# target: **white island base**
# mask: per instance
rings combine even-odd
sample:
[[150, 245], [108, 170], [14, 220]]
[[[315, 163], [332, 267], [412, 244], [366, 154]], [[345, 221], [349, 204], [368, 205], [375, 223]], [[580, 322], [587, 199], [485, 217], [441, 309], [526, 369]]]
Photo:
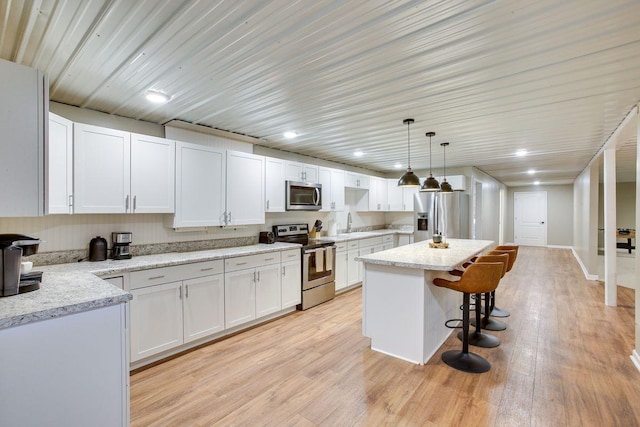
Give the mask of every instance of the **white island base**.
[[[462, 317], [458, 308], [462, 301], [462, 294], [443, 288], [437, 287], [431, 283], [435, 277], [447, 277], [446, 273], [433, 271], [369, 264], [366, 270], [366, 284], [363, 288], [363, 334], [371, 339], [371, 349], [411, 362], [422, 365], [428, 361], [451, 333], [453, 329], [445, 328], [445, 322], [450, 319]], [[374, 313], [387, 313], [383, 317]]]
[[433, 278], [440, 277], [457, 280], [447, 272], [493, 245], [493, 241], [450, 239], [450, 249], [434, 249], [429, 247], [427, 241], [359, 257], [365, 267], [363, 282], [363, 335], [371, 338], [371, 349], [417, 364], [424, 364], [429, 360], [448, 337], [453, 330], [445, 326], [446, 320], [459, 318], [463, 315], [459, 308], [462, 302], [462, 294], [451, 290], [433, 285]]

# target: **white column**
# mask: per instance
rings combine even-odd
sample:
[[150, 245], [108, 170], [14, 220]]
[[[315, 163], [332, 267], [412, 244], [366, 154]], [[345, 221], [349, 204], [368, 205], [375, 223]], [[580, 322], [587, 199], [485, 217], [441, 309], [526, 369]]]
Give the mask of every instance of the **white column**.
[[604, 241], [605, 279], [605, 305], [612, 306], [617, 306], [617, 300], [616, 247], [616, 164], [615, 159], [616, 151], [615, 146], [604, 150]]
[[[635, 348], [631, 356], [632, 359], [639, 371], [640, 369], [640, 274], [640, 258], [638, 255], [638, 240], [637, 237], [634, 244], [637, 248], [635, 254], [635, 291]], [[636, 172], [636, 199], [635, 222], [636, 234], [640, 229], [640, 145], [640, 118], [636, 115], [637, 130], [637, 147]], [[640, 105], [636, 108], [640, 109]], [[639, 113], [638, 109], [635, 113]]]

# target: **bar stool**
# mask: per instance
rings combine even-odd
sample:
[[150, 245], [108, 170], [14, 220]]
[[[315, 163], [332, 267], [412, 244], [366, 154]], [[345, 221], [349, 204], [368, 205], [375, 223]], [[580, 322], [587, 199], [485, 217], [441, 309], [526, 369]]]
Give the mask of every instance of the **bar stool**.
[[476, 294], [487, 293], [495, 290], [500, 280], [504, 265], [502, 262], [492, 262], [488, 263], [480, 262], [476, 262], [468, 267], [458, 281], [451, 281], [441, 278], [435, 278], [433, 282], [436, 286], [443, 287], [463, 293], [463, 332], [462, 351], [452, 350], [442, 353], [442, 360], [448, 365], [458, 370], [471, 373], [480, 373], [489, 371], [491, 366], [486, 359], [474, 353], [469, 352], [468, 331], [469, 333], [469, 316], [470, 294]]
[[[518, 246], [512, 245], [501, 245], [496, 247], [493, 251], [504, 251], [515, 250], [515, 257], [510, 258], [510, 262], [507, 268], [507, 271], [510, 271], [514, 264], [517, 257], [518, 251]], [[495, 306], [495, 290], [492, 296], [492, 303], [491, 307], [490, 316], [497, 317], [509, 317], [510, 313], [506, 310], [501, 309]]]
[[[481, 323], [481, 308], [482, 294], [478, 292], [475, 296], [475, 332], [470, 334], [468, 338], [469, 345], [485, 348], [492, 348], [500, 345], [500, 340], [495, 336], [482, 332]], [[505, 253], [504, 254], [488, 255], [484, 255], [477, 258], [476, 262], [484, 263], [497, 262], [501, 263], [503, 267], [500, 278], [505, 276], [509, 259], [509, 255]], [[464, 340], [464, 333], [460, 332], [458, 335], [458, 339]]]

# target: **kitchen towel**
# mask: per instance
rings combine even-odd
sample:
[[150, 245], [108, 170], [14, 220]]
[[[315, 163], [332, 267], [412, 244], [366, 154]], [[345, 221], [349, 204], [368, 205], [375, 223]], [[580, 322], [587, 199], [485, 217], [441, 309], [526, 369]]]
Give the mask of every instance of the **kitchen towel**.
[[324, 250], [322, 249], [318, 249], [315, 251], [316, 267], [316, 272], [323, 272], [324, 270]]

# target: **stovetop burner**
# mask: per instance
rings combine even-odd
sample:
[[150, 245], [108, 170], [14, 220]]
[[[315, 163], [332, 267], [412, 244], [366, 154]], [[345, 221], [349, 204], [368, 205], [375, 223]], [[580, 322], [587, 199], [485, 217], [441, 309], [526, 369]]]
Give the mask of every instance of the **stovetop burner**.
[[330, 240], [314, 238], [308, 238], [309, 227], [308, 224], [290, 224], [286, 225], [273, 225], [273, 231], [277, 242], [295, 243], [303, 245], [303, 249], [312, 249], [322, 247], [331, 246], [335, 244], [335, 242]]

